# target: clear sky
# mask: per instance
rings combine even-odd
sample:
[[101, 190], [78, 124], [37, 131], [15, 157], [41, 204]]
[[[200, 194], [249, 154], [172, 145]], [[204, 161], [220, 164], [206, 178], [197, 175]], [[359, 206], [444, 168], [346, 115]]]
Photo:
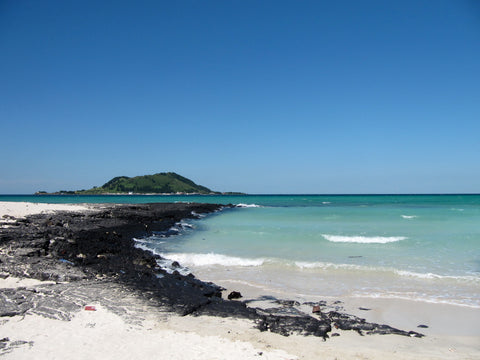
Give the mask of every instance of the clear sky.
[[214, 190], [260, 193], [418, 193], [480, 192], [480, 0], [368, 0], [320, 1], [242, 0], [194, 1], [0, 0], [0, 193], [32, 193], [36, 191], [76, 190], [101, 185], [117, 175], [132, 176], [174, 171]]

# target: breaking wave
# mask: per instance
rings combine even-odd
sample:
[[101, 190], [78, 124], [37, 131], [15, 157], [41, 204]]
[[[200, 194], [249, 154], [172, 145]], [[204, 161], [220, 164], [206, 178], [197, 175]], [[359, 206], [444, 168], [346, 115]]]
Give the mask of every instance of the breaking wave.
[[167, 258], [178, 262], [182, 264], [193, 266], [207, 266], [211, 265], [232, 266], [260, 266], [264, 264], [265, 260], [264, 258], [254, 258], [256, 259], [236, 257], [219, 254], [211, 253], [206, 254], [190, 253], [169, 253], [165, 254], [160, 254]]
[[389, 274], [403, 278], [407, 278], [421, 280], [446, 281], [451, 282], [469, 283], [471, 284], [480, 285], [480, 277], [471, 275], [443, 275], [432, 273], [423, 273], [405, 270], [401, 270], [389, 267], [379, 266], [372, 266], [352, 264], [337, 264], [326, 262], [305, 262], [297, 261], [293, 264], [298, 268], [307, 270], [336, 271], [340, 270], [349, 271], [377, 274], [383, 274], [387, 275]]
[[295, 268], [299, 270], [340, 271], [344, 271], [358, 273], [358, 272], [375, 274], [388, 274], [405, 278], [409, 278], [421, 280], [454, 281], [466, 282], [476, 284], [480, 284], [480, 277], [474, 276], [466, 276], [444, 275], [429, 273], [422, 273], [397, 269], [389, 267], [341, 263], [337, 264], [329, 262], [320, 262], [291, 261], [284, 259], [263, 257], [259, 258], [246, 258], [214, 253], [157, 253], [164, 258], [165, 265], [169, 265], [173, 262], [177, 262], [182, 266], [186, 267], [191, 266], [195, 267], [208, 266], [243, 267], [258, 267], [271, 266], [285, 268]]
[[442, 298], [442, 296], [437, 296], [433, 295], [427, 296], [424, 294], [416, 292], [403, 292], [387, 291], [382, 293], [367, 293], [359, 292], [352, 294], [356, 297], [366, 298], [383, 299], [397, 299], [411, 301], [415, 301], [427, 303], [438, 304], [451, 305], [465, 307], [469, 308], [480, 309], [480, 306], [475, 300], [467, 298], [461, 299], [456, 299]]
[[394, 270], [395, 274], [404, 277], [416, 278], [423, 279], [433, 279], [450, 280], [468, 282], [476, 283], [480, 285], [480, 277], [468, 275], [461, 275], [457, 276], [453, 275], [441, 275], [433, 273], [422, 273], [414, 272], [403, 270]]
[[325, 239], [332, 242], [355, 243], [375, 243], [384, 244], [388, 243], [395, 242], [407, 239], [407, 237], [401, 236], [384, 237], [378, 236], [371, 237], [363, 236], [349, 236], [337, 235], [321, 234]]

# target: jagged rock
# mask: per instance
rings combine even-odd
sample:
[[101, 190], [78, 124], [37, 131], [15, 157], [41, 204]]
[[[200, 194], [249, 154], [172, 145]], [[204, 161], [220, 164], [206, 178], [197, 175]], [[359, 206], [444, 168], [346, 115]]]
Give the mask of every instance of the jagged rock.
[[357, 331], [361, 336], [365, 332], [368, 334], [394, 334], [406, 336], [422, 337], [425, 335], [411, 331], [408, 332], [391, 327], [387, 325], [383, 325], [379, 324], [366, 322], [365, 319], [360, 318], [353, 315], [339, 313], [335, 311], [328, 312], [328, 317], [332, 320], [334, 327], [343, 330], [352, 330]]
[[286, 316], [277, 316], [267, 315], [259, 320], [256, 327], [262, 331], [269, 331], [281, 334], [281, 335], [288, 336], [292, 334], [311, 335], [321, 337], [325, 339], [328, 338], [328, 334], [331, 330], [331, 326], [329, 321], [322, 321], [309, 316], [298, 317]]
[[279, 299], [281, 300], [275, 300], [276, 303], [281, 305], [290, 307], [294, 306], [298, 306], [301, 304], [297, 301], [293, 300], [285, 300]]
[[312, 307], [317, 306], [327, 306], [327, 302], [325, 301], [321, 301], [317, 302], [306, 302], [302, 303], [303, 305], [312, 306]]
[[228, 300], [238, 299], [243, 297], [240, 292], [234, 291], [232, 291], [228, 296]]
[[262, 315], [286, 316], [290, 316], [294, 317], [297, 316], [303, 317], [307, 315], [303, 312], [304, 311], [299, 310], [294, 307], [284, 306], [285, 307], [275, 308], [257, 309], [257, 312]]

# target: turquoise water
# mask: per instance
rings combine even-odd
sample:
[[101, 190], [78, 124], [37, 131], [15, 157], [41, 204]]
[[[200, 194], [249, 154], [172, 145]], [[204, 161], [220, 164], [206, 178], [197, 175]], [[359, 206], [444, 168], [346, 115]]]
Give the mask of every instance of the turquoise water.
[[375, 205], [386, 206], [403, 205], [407, 207], [449, 206], [454, 207], [480, 207], [480, 194], [476, 195], [0, 195], [0, 201], [55, 203], [138, 203], [161, 202], [194, 202], [228, 204], [256, 204], [264, 206], [281, 207], [303, 207], [328, 205], [333, 206], [356, 206]]
[[186, 266], [201, 278], [213, 281], [230, 280], [256, 287], [266, 292], [281, 292], [301, 297], [326, 296], [390, 297], [480, 307], [480, 195], [252, 195], [246, 196], [54, 196], [29, 197], [0, 196], [0, 201], [30, 201], [60, 203], [132, 203], [181, 201], [244, 204], [240, 207], [226, 210], [179, 226], [179, 235], [167, 238], [160, 234], [141, 241], [142, 245]]

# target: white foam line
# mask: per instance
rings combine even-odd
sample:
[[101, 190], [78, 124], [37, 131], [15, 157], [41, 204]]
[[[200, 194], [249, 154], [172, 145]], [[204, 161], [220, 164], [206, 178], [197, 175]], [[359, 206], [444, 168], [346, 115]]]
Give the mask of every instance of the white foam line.
[[255, 204], [249, 204], [239, 203], [241, 204], [237, 204], [236, 207], [241, 208], [258, 208], [262, 206]]
[[337, 235], [321, 234], [327, 240], [333, 242], [356, 243], [366, 243], [364, 244], [373, 243], [379, 243], [384, 244], [388, 243], [395, 242], [407, 239], [407, 237], [401, 236], [384, 237], [378, 236], [371, 237], [363, 236], [349, 236]]
[[432, 280], [450, 280], [466, 282], [475, 282], [480, 284], [480, 277], [465, 275], [467, 276], [442, 275], [431, 273], [420, 273], [403, 270], [401, 270], [385, 267], [373, 267], [351, 264], [340, 264], [317, 262], [302, 262], [298, 261], [294, 263], [298, 268], [303, 269], [335, 270], [343, 270], [371, 272], [391, 273], [398, 276], [403, 277]]
[[394, 294], [390, 293], [382, 294], [375, 293], [371, 294], [357, 294], [351, 295], [358, 298], [366, 298], [389, 299], [394, 299], [405, 300], [409, 301], [422, 302], [436, 304], [441, 304], [457, 306], [472, 308], [479, 309], [480, 305], [468, 304], [462, 302], [447, 300], [436, 299], [426, 298], [422, 298], [411, 296], [407, 296], [403, 294]]
[[219, 254], [211, 253], [206, 254], [186, 253], [166, 253], [164, 254], [160, 254], [161, 256], [177, 261], [182, 264], [186, 264], [190, 265], [199, 266], [220, 265], [225, 266], [260, 266], [264, 264], [265, 260], [264, 258], [251, 259], [247, 258], [236, 257]]
[[444, 275], [440, 275], [432, 273], [419, 273], [402, 270], [394, 270], [395, 273], [400, 276], [411, 277], [426, 279], [449, 279], [453, 280], [470, 281], [475, 281], [480, 282], [480, 278], [479, 277], [471, 276], [462, 276]]

